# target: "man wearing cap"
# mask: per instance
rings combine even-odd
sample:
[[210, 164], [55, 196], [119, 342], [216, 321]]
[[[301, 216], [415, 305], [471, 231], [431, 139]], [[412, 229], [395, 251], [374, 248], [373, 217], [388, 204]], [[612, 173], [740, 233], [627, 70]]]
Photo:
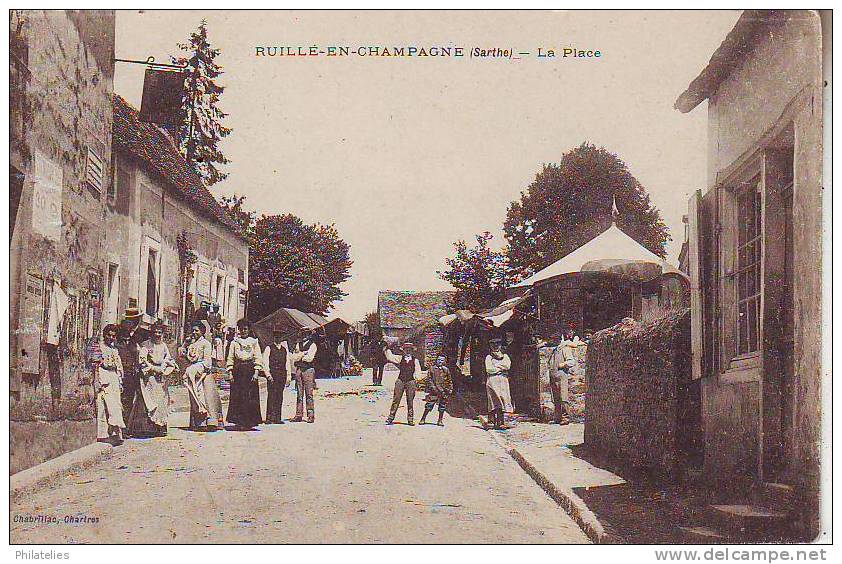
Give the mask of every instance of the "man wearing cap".
[[421, 374], [422, 369], [419, 361], [414, 355], [414, 343], [407, 342], [402, 345], [403, 355], [396, 355], [390, 351], [388, 347], [384, 347], [383, 352], [388, 362], [395, 364], [400, 370], [395, 384], [390, 413], [387, 419], [387, 424], [392, 424], [404, 393], [406, 393], [407, 409], [407, 421], [410, 426], [414, 425], [413, 417], [414, 413], [413, 404], [416, 388], [416, 376]]
[[314, 404], [313, 393], [315, 381], [315, 366], [314, 362], [318, 348], [313, 331], [304, 329], [302, 333], [302, 337], [297, 343], [294, 351], [290, 353], [290, 360], [296, 369], [296, 389], [297, 393], [296, 408], [296, 415], [290, 422], [302, 422], [304, 413], [304, 406], [306, 401], [307, 423], [314, 423]]
[[510, 357], [501, 350], [501, 339], [495, 338], [490, 341], [490, 353], [485, 360], [485, 367], [487, 376], [486, 387], [490, 423], [497, 429], [506, 429], [504, 414], [513, 412], [508, 375], [511, 365]]
[[266, 424], [283, 424], [282, 413], [283, 396], [290, 368], [290, 356], [287, 342], [284, 338], [284, 333], [282, 329], [276, 327], [273, 331], [273, 342], [264, 350], [264, 365], [269, 370], [267, 381], [267, 395]]

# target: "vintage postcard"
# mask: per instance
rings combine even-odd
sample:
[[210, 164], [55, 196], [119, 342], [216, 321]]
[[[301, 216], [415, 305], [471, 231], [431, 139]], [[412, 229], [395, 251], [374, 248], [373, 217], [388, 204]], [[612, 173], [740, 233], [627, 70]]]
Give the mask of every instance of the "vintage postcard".
[[728, 545], [678, 554], [649, 552], [648, 560], [826, 560], [822, 547], [792, 545], [750, 556], [744, 545], [830, 544], [830, 110], [832, 13], [820, 10], [76, 10], [10, 9], [9, 14], [9, 466], [9, 538], [17, 559], [65, 559], [70, 544], [531, 544]]

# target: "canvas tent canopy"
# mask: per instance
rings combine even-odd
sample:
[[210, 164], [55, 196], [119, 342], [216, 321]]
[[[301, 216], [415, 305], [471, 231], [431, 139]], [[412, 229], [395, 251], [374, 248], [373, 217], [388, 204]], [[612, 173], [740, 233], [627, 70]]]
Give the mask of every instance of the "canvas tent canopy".
[[325, 334], [333, 336], [345, 334], [349, 326], [346, 322], [339, 318], [329, 321], [323, 316], [290, 308], [281, 308], [254, 323], [253, 328], [259, 339], [263, 342], [271, 342], [274, 329], [280, 329], [284, 334], [286, 338], [291, 338], [302, 329], [323, 329]]
[[671, 274], [686, 278], [679, 270], [654, 253], [644, 247], [613, 223], [610, 227], [587, 243], [559, 260], [515, 285], [517, 287], [526, 287], [565, 275], [581, 272], [606, 272], [641, 281], [652, 280], [664, 274]]
[[502, 302], [493, 308], [476, 313], [466, 310], [458, 310], [454, 313], [443, 316], [439, 318], [439, 323], [443, 326], [448, 326], [455, 321], [459, 321], [465, 323], [471, 319], [477, 317], [494, 327], [499, 328], [515, 314], [518, 306], [532, 296], [532, 292], [528, 290], [520, 295], [508, 299]]

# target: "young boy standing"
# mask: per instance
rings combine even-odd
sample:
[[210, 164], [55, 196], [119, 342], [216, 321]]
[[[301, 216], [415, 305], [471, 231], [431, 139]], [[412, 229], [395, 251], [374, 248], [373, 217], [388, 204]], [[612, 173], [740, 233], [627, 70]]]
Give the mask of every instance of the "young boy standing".
[[443, 418], [448, 402], [453, 390], [452, 380], [449, 369], [446, 366], [446, 358], [443, 356], [438, 356], [433, 367], [431, 367], [426, 380], [426, 387], [425, 408], [420, 423], [422, 425], [426, 424], [426, 417], [438, 403], [438, 420], [437, 425], [443, 426]]

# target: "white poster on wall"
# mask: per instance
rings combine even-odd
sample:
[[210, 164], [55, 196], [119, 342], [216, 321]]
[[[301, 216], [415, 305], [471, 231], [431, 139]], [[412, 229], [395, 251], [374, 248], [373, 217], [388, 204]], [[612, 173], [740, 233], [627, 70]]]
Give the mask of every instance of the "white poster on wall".
[[61, 237], [62, 219], [61, 215], [62, 209], [62, 200], [63, 172], [61, 166], [50, 159], [42, 153], [34, 151], [34, 161], [32, 212], [32, 224], [33, 232], [40, 234], [48, 239], [58, 242]]
[[196, 278], [196, 294], [204, 299], [208, 299], [210, 296], [210, 282], [211, 280], [209, 267], [200, 264], [197, 265]]

